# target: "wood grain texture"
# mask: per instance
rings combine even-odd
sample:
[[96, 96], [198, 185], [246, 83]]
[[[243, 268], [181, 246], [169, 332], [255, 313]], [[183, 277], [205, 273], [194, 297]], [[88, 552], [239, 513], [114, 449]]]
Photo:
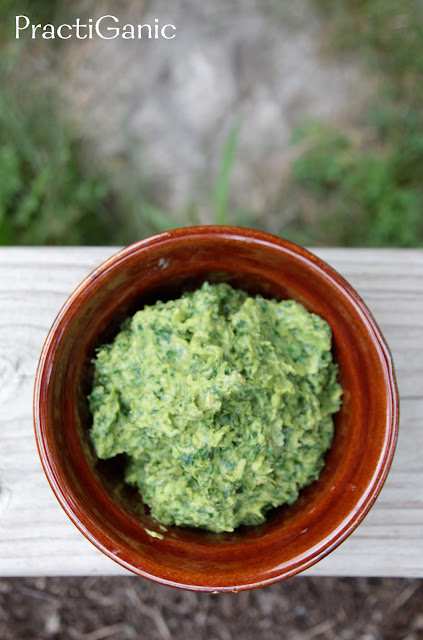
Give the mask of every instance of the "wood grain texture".
[[[84, 538], [65, 515], [47, 483], [37, 453], [32, 424], [32, 396], [35, 372], [42, 345], [55, 316], [68, 296], [87, 274], [113, 253], [114, 248], [0, 248], [0, 576], [58, 575], [121, 575], [127, 572], [100, 552]], [[375, 505], [356, 531], [338, 549], [306, 572], [310, 575], [367, 576], [423, 576], [423, 382], [423, 250], [320, 249], [313, 251], [340, 272], [361, 295], [375, 316], [393, 353], [401, 401], [400, 435], [394, 462], [387, 481]]]

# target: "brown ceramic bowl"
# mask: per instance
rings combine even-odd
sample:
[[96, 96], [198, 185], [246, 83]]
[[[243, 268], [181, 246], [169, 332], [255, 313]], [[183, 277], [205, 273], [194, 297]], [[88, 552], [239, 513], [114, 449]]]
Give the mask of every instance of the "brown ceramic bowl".
[[[233, 591], [266, 585], [294, 575], [327, 555], [353, 531], [372, 506], [386, 478], [394, 452], [398, 422], [398, 400], [391, 355], [372, 316], [361, 299], [337, 272], [309, 252], [277, 237], [246, 229], [208, 226], [182, 229], [164, 233], [131, 245], [110, 258], [86, 278], [67, 301], [53, 324], [42, 352], [36, 377], [34, 410], [35, 428], [40, 457], [50, 484], [65, 511], [82, 533], [105, 554], [136, 574], [168, 585], [203, 591]], [[178, 296], [184, 288], [197, 286], [205, 279], [228, 282], [251, 293], [296, 300], [326, 319], [332, 328], [334, 341], [333, 351], [344, 393], [342, 407], [335, 420], [335, 437], [319, 479], [303, 490], [295, 504], [273, 510], [263, 525], [239, 528], [233, 533], [218, 534], [194, 529], [169, 527], [163, 532], [144, 507], [137, 492], [123, 484], [122, 460], [98, 461], [89, 441], [90, 418], [86, 400], [92, 380], [92, 360], [95, 348], [113, 337], [124, 318], [147, 303]], [[163, 535], [163, 539], [152, 537], [146, 529]]]

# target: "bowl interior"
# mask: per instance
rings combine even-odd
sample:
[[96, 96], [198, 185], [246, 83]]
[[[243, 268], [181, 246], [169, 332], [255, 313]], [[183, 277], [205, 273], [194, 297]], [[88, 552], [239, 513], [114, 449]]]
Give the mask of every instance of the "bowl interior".
[[[207, 590], [228, 590], [260, 585], [288, 576], [313, 563], [339, 543], [365, 515], [383, 482], [392, 452], [395, 427], [395, 397], [388, 353], [372, 319], [359, 299], [337, 274], [313, 256], [282, 241], [275, 244], [262, 234], [209, 233], [202, 231], [166, 234], [127, 248], [93, 273], [73, 295], [58, 317], [44, 349], [38, 377], [38, 442], [44, 466], [55, 493], [70, 516], [90, 540], [114, 559], [141, 575], [169, 584]], [[224, 281], [248, 291], [280, 299], [292, 298], [327, 320], [332, 328], [334, 360], [339, 364], [339, 380], [343, 388], [343, 404], [335, 419], [335, 437], [319, 479], [302, 491], [296, 504], [273, 510], [264, 524], [254, 527], [241, 527], [231, 534], [218, 534], [189, 528], [167, 527], [165, 531], [151, 518], [138, 493], [123, 482], [124, 457], [99, 462], [94, 453], [89, 438], [91, 420], [87, 399], [91, 389], [95, 348], [113, 338], [125, 318], [146, 304], [179, 296], [183, 290], [199, 286], [204, 281]], [[149, 531], [158, 532], [164, 539], [152, 537]]]

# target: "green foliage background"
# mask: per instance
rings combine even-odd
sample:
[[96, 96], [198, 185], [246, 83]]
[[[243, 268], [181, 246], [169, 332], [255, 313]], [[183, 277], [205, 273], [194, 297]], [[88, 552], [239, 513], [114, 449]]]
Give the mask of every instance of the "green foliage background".
[[[327, 24], [328, 56], [353, 55], [363, 60], [378, 86], [378, 95], [352, 133], [317, 122], [306, 122], [293, 136], [292, 144], [306, 141], [307, 150], [293, 163], [290, 180], [282, 186], [278, 207], [282, 213], [288, 205], [294, 212], [289, 223], [280, 225], [279, 233], [295, 242], [311, 245], [380, 246], [423, 246], [423, 82], [423, 4], [418, 0], [406, 0], [400, 3], [392, 0], [315, 0], [314, 6]], [[191, 210], [179, 220], [170, 217], [152, 202], [147, 186], [129, 174], [127, 185], [112, 184], [109, 175], [97, 173], [86, 159], [86, 149], [62, 115], [54, 85], [43, 84], [25, 74], [26, 63], [22, 49], [10, 36], [15, 15], [21, 12], [43, 22], [59, 19], [59, 12], [70, 11], [64, 2], [0, 0], [0, 244], [125, 244], [160, 230], [196, 222], [196, 212]], [[263, 211], [258, 222], [249, 212], [234, 212], [229, 207], [231, 174], [237, 158], [238, 122], [225, 143], [211, 198], [214, 203], [216, 224], [245, 224], [266, 229], [267, 212]], [[72, 5], [72, 12], [80, 15], [92, 8], [92, 0]]]
[[295, 195], [294, 187], [306, 190], [314, 206], [313, 217], [318, 223], [310, 226], [304, 223], [304, 211], [298, 210], [293, 222], [281, 232], [294, 237], [298, 242], [352, 246], [375, 246], [410, 247], [423, 245], [423, 83], [423, 4], [418, 0], [406, 0], [400, 3], [390, 0], [316, 0], [316, 4], [328, 23], [329, 54], [336, 55], [355, 52], [362, 56], [379, 83], [379, 92], [361, 123], [361, 133], [347, 134], [341, 130], [311, 123], [296, 134], [296, 140], [308, 140], [311, 148], [293, 164], [291, 191]]

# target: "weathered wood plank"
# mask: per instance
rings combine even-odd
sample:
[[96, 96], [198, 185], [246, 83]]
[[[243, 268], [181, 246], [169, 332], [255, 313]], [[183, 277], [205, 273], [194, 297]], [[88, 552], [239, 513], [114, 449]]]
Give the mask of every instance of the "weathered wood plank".
[[[89, 272], [116, 250], [109, 248], [1, 248], [0, 253], [0, 576], [34, 575], [118, 575], [126, 572], [94, 548], [71, 523], [57, 502], [44, 476], [36, 449], [32, 424], [32, 394], [35, 371], [43, 342], [55, 316], [70, 293]], [[352, 536], [330, 555], [307, 572], [314, 575], [423, 576], [423, 424], [423, 250], [370, 250], [320, 249], [314, 252], [331, 264], [357, 289], [369, 306], [384, 333], [393, 353], [401, 398], [401, 418], [399, 442], [391, 473], [374, 507]]]

